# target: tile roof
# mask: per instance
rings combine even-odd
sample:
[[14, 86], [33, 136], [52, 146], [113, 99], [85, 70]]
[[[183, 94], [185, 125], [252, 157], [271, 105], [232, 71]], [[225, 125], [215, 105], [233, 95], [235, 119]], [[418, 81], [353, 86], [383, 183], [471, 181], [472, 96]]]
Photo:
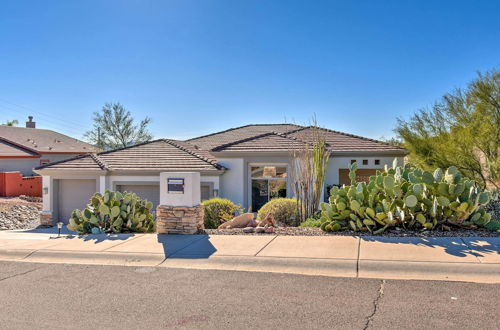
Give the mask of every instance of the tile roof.
[[84, 142], [51, 130], [0, 125], [0, 138], [1, 138], [21, 147], [37, 153], [86, 153], [99, 151], [96, 147]]
[[201, 149], [211, 150], [222, 145], [261, 135], [261, 134], [274, 132], [279, 133], [284, 133], [295, 130], [300, 129], [302, 126], [291, 124], [256, 124], [254, 125], [249, 125], [233, 128], [223, 131], [187, 140], [190, 144], [195, 145]]
[[[385, 152], [406, 153], [405, 149], [400, 147], [394, 146], [384, 142], [350, 134], [323, 128], [319, 128], [326, 141], [331, 152], [351, 152], [366, 151]], [[311, 127], [306, 127], [302, 130], [290, 133], [289, 135], [303, 141], [311, 142], [313, 140], [314, 130], [318, 128]]]
[[161, 139], [115, 150], [81, 156], [37, 167], [36, 170], [51, 169], [103, 170], [120, 171], [202, 171], [217, 172], [225, 168], [218, 164], [212, 159], [208, 159], [194, 150], [188, 149], [186, 143], [173, 140]]
[[[310, 126], [301, 126], [293, 124], [258, 124], [239, 127], [216, 133], [187, 140], [186, 142], [199, 148], [213, 152], [228, 151], [237, 152], [282, 151], [286, 151], [288, 147], [292, 146], [296, 147], [298, 142], [287, 141], [285, 137], [293, 138], [303, 142], [311, 142], [313, 137], [314, 127]], [[324, 135], [329, 148], [333, 152], [373, 152], [406, 153], [405, 149], [380, 141], [337, 131], [321, 128], [321, 131]]]
[[257, 151], [264, 152], [284, 152], [304, 147], [304, 142], [295, 138], [286, 135], [282, 133], [271, 132], [262, 134], [252, 137], [221, 145], [211, 150], [214, 152], [224, 151], [245, 152], [249, 151], [253, 152]]

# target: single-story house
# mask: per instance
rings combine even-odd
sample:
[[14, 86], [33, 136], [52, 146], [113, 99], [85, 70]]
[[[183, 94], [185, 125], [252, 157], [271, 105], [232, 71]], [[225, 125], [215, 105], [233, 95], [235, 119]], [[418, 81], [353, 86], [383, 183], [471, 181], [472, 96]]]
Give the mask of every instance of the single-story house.
[[51, 130], [43, 129], [37, 129], [31, 115], [26, 123], [26, 127], [21, 127], [0, 125], [0, 172], [19, 172], [24, 176], [34, 176], [33, 168], [57, 161], [70, 158], [75, 156], [100, 151], [96, 147], [84, 142]]
[[[122, 191], [132, 191], [158, 205], [160, 196], [159, 189], [161, 172], [199, 172], [201, 176], [201, 200], [217, 196], [227, 198], [255, 212], [270, 199], [277, 197], [293, 197], [290, 179], [291, 150], [311, 140], [314, 127], [289, 124], [258, 124], [239, 127], [183, 141], [161, 139], [125, 148], [80, 156], [37, 167], [34, 171], [43, 176], [44, 201], [43, 206], [44, 212], [51, 215], [54, 220], [67, 222], [72, 210], [84, 208], [92, 194], [97, 191], [102, 193], [107, 189]], [[322, 129], [331, 155], [327, 170], [326, 185], [349, 183], [347, 174], [349, 165], [353, 162], [359, 163], [358, 175], [362, 178], [374, 174], [377, 169], [382, 169], [386, 164], [391, 165], [395, 157], [402, 165], [406, 150], [383, 142], [327, 129]]]

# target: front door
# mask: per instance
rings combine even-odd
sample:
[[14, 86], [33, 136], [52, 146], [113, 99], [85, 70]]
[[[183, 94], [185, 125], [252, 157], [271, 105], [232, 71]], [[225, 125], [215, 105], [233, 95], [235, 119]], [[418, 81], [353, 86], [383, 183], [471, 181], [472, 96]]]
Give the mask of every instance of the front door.
[[251, 166], [250, 170], [251, 172], [251, 185], [252, 189], [251, 198], [252, 212], [256, 212], [272, 198], [287, 197], [287, 166]]

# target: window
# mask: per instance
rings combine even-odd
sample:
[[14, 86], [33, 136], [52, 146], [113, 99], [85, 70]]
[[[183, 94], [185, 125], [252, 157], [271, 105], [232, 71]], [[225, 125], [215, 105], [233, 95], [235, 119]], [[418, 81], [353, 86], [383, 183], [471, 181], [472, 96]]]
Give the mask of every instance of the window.
[[46, 159], [42, 159], [41, 161], [40, 159], [40, 166], [46, 165], [50, 163], [50, 160]]
[[287, 197], [287, 166], [251, 166], [250, 170], [251, 174], [251, 185], [252, 191], [251, 195], [252, 201], [252, 211], [256, 212], [266, 203], [271, 199], [281, 197]]
[[365, 158], [362, 162], [363, 165], [368, 165], [368, 160], [366, 159]]
[[374, 165], [380, 165], [380, 160], [379, 159], [375, 159], [374, 163], [376, 164]]
[[355, 160], [351, 160], [350, 163], [351, 165], [355, 163], [357, 161]]

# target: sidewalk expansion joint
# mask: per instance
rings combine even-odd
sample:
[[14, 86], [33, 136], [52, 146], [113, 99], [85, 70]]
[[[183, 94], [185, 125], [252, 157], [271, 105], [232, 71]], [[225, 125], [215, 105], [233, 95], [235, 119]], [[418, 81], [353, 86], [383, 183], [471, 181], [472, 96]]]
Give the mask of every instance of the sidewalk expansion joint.
[[382, 280], [376, 297], [374, 301], [373, 302], [373, 312], [369, 315], [367, 319], [364, 327], [363, 330], [368, 330], [377, 312], [380, 300], [381, 300], [384, 294], [385, 284], [386, 284], [386, 280]]
[[276, 235], [267, 243], [258, 251], [254, 254], [254, 258], [255, 257], [262, 251], [273, 241], [274, 241], [275, 238], [276, 240], [277, 235]]
[[357, 254], [356, 271], [356, 278], [360, 277], [359, 276], [359, 271], [360, 255], [360, 249], [361, 241], [361, 237], [358, 237], [358, 245]]

